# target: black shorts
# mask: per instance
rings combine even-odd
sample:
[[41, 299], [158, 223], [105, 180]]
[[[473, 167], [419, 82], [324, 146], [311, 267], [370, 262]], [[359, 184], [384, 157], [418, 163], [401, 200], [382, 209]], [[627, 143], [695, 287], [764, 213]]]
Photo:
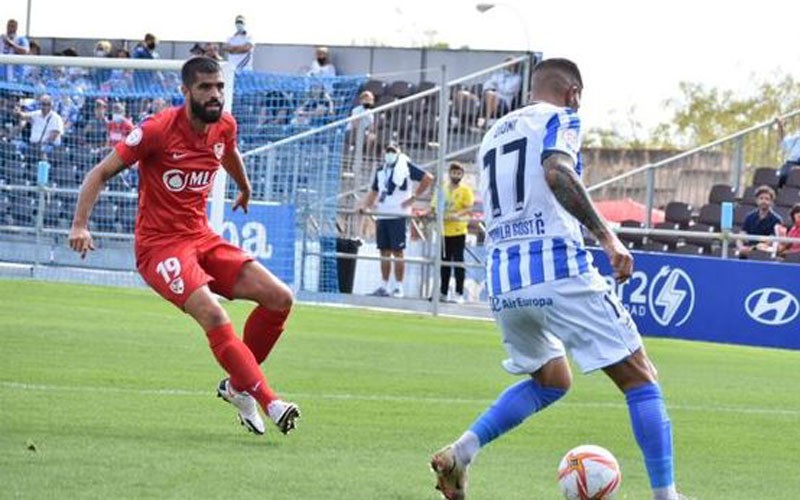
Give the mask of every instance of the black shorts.
[[389, 219], [378, 219], [376, 223], [376, 232], [377, 248], [381, 250], [403, 250], [406, 245], [406, 222], [405, 218], [393, 218]]

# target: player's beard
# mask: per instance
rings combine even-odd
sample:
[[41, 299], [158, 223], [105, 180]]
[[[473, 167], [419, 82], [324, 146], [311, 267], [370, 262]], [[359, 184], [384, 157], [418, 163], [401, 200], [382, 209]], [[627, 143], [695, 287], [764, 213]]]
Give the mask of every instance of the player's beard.
[[[217, 100], [210, 100], [204, 104], [197, 101], [190, 95], [190, 106], [192, 114], [203, 122], [208, 124], [217, 122], [220, 118], [222, 113], [222, 102]], [[214, 103], [219, 105], [219, 109], [208, 109], [208, 105]]]

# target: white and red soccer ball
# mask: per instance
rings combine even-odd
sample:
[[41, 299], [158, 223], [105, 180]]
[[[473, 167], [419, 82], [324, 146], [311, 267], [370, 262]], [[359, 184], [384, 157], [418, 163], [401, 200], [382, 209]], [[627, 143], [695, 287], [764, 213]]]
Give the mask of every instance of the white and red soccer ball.
[[619, 490], [622, 478], [618, 462], [609, 451], [599, 446], [591, 445], [583, 445], [570, 450], [562, 459], [558, 468], [558, 479], [563, 495], [570, 500], [604, 500], [613, 498]]

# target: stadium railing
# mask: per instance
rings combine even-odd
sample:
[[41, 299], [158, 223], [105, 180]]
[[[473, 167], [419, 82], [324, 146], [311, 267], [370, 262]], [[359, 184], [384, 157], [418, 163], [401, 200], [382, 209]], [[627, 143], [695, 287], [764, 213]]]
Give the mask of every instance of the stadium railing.
[[[0, 56], [0, 234], [0, 260], [5, 261], [133, 272], [132, 241], [137, 203], [138, 172], [135, 167], [114, 178], [103, 192], [92, 214], [90, 226], [98, 246], [104, 249], [83, 262], [70, 253], [65, 244], [81, 181], [86, 172], [111, 150], [113, 129], [118, 135], [113, 140], [121, 140], [132, 125], [162, 107], [181, 103], [179, 71], [184, 61], [147, 61], [130, 59]], [[258, 73], [239, 73], [238, 77], [223, 64], [226, 76], [226, 105], [235, 115], [239, 123], [239, 146], [242, 151], [304, 131], [348, 115], [364, 76], [350, 76], [320, 79], [301, 76]], [[30, 144], [30, 124], [25, 127], [17, 112], [30, 112], [38, 108], [37, 98], [46, 93], [52, 97], [55, 111], [64, 117], [65, 129], [59, 146], [45, 151]], [[310, 182], [306, 167], [277, 161], [273, 183], [279, 183], [284, 203], [296, 203], [305, 191], [301, 184]], [[253, 162], [246, 164], [258, 196], [264, 200], [267, 183], [262, 174], [264, 165]], [[225, 189], [217, 189], [211, 212], [213, 224], [222, 229], [222, 203]], [[127, 125], [112, 122], [117, 110], [121, 108]], [[342, 148], [334, 140], [326, 148]], [[305, 163], [314, 159], [310, 151]]]

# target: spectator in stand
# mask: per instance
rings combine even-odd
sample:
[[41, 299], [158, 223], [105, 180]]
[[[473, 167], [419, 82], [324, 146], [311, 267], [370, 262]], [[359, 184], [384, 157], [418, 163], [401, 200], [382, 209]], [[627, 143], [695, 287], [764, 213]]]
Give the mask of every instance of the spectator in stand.
[[48, 94], [44, 94], [38, 99], [39, 109], [29, 112], [18, 111], [18, 115], [24, 121], [30, 120], [31, 124], [30, 136], [27, 145], [19, 144], [21, 152], [25, 153], [28, 149], [37, 155], [42, 157], [49, 153], [56, 147], [60, 146], [63, 133], [64, 133], [64, 124], [62, 118], [53, 109], [52, 99]]
[[148, 32], [145, 36], [143, 41], [137, 44], [131, 56], [133, 59], [159, 59], [160, 57], [156, 50], [158, 42], [156, 36]]
[[202, 56], [205, 54], [205, 50], [204, 45], [198, 42], [197, 42], [190, 48], [189, 52], [191, 56]]
[[111, 120], [107, 122], [107, 127], [108, 137], [107, 146], [112, 148], [124, 140], [135, 127], [131, 121], [126, 115], [125, 110], [125, 106], [123, 102], [114, 102], [112, 105], [112, 115]]
[[[800, 238], [800, 203], [799, 203], [792, 206], [789, 214], [790, 222], [792, 225], [786, 233], [785, 231], [785, 236], [792, 238]], [[796, 253], [800, 252], [800, 243], [781, 243], [779, 249], [779, 255], [784, 256], [790, 253]]]
[[318, 77], [331, 77], [336, 76], [336, 69], [330, 59], [328, 47], [317, 47], [315, 51], [316, 58], [311, 63], [309, 71], [307, 72], [307, 76]]
[[[757, 208], [748, 214], [744, 222], [742, 228], [745, 234], [765, 236], [774, 236], [778, 234], [776, 228], [782, 224], [782, 218], [772, 209], [775, 197], [775, 192], [770, 186], [763, 185], [756, 188], [755, 195]], [[777, 247], [768, 242], [737, 240], [737, 246], [741, 257], [745, 258], [755, 249], [771, 252]]]
[[295, 112], [295, 116], [292, 122], [298, 125], [320, 125], [325, 123], [334, 113], [334, 103], [324, 85], [318, 82], [313, 82], [311, 85], [308, 98], [301, 104]]
[[204, 44], [204, 50], [203, 55], [217, 61], [223, 61], [224, 59], [220, 54], [220, 49], [219, 44], [211, 42]]
[[[107, 104], [105, 100], [97, 98], [94, 102], [94, 111], [93, 115], [87, 122], [83, 129], [79, 143], [83, 146], [89, 148], [92, 154], [98, 153], [102, 149], [106, 147], [108, 141], [107, 112]], [[97, 154], [96, 159], [105, 155], [103, 154]]]
[[376, 142], [375, 119], [374, 114], [365, 114], [368, 110], [373, 108], [375, 104], [375, 98], [372, 92], [366, 90], [359, 93], [359, 104], [352, 109], [350, 116], [353, 117], [363, 115], [360, 119], [348, 122], [346, 126], [347, 141], [346, 142], [350, 147], [354, 147], [356, 143], [356, 131], [360, 129], [364, 135], [364, 148], [369, 152], [373, 152]]
[[[482, 98], [468, 90], [459, 90], [454, 97], [454, 108], [457, 113], [466, 116], [461, 116], [461, 120], [467, 123], [463, 125], [476, 125], [482, 128], [489, 128], [496, 119], [504, 115], [519, 106], [522, 81], [518, 64], [508, 65], [493, 73], [483, 84], [483, 94]], [[468, 115], [472, 109], [480, 109], [480, 115], [477, 119], [477, 123], [472, 122], [474, 116]], [[505, 63], [513, 62], [514, 57], [507, 57]]]
[[222, 49], [227, 55], [229, 61], [234, 65], [237, 71], [253, 71], [254, 50], [255, 46], [251, 37], [246, 30], [245, 19], [241, 14], [235, 17], [235, 32], [228, 40]]
[[778, 131], [778, 139], [779, 145], [786, 153], [786, 159], [780, 170], [778, 186], [780, 189], [785, 183], [791, 170], [795, 168], [800, 168], [800, 132], [794, 134], [786, 137], [784, 120], [780, 117], [776, 117], [775, 121]]
[[[519, 64], [509, 65], [492, 74], [484, 84], [483, 117], [485, 122], [477, 124], [482, 127], [482, 125], [491, 126], [497, 118], [506, 114], [517, 107], [519, 104], [522, 78], [519, 72]], [[507, 63], [513, 60], [512, 56], [505, 59]]]
[[150, 116], [154, 115], [167, 108], [168, 104], [165, 99], [161, 98], [156, 98], [149, 102], [145, 104], [142, 108], [140, 112], [136, 121], [140, 122], [149, 117]]
[[[112, 45], [110, 41], [106, 40], [100, 40], [95, 45], [94, 52], [94, 56], [100, 58], [107, 58], [112, 57]], [[97, 86], [110, 79], [111, 74], [111, 68], [95, 68], [91, 70], [91, 78], [93, 83]]]
[[[18, 23], [14, 18], [7, 21], [6, 33], [0, 39], [2, 42], [2, 54], [9, 55], [24, 55], [29, 54], [30, 50], [29, 42], [27, 38], [17, 33], [18, 27]], [[14, 81], [20, 79], [23, 74], [23, 67], [18, 65], [7, 65], [5, 68], [1, 67], [4, 71], [0, 71], [0, 78], [9, 81]]]
[[59, 97], [58, 101], [53, 103], [53, 110], [61, 117], [64, 124], [64, 132], [65, 138], [72, 137], [73, 144], [76, 138], [74, 130], [78, 128], [81, 120], [80, 116], [81, 108], [76, 101], [79, 99], [77, 93], [74, 100], [67, 92], [63, 92]]
[[[156, 36], [148, 32], [142, 41], [135, 47], [131, 57], [135, 59], [158, 59], [161, 57], [156, 50], [158, 42]], [[153, 71], [148, 71], [140, 70], [134, 72], [133, 79], [137, 90], [144, 90], [149, 88], [161, 79], [160, 73]]]

